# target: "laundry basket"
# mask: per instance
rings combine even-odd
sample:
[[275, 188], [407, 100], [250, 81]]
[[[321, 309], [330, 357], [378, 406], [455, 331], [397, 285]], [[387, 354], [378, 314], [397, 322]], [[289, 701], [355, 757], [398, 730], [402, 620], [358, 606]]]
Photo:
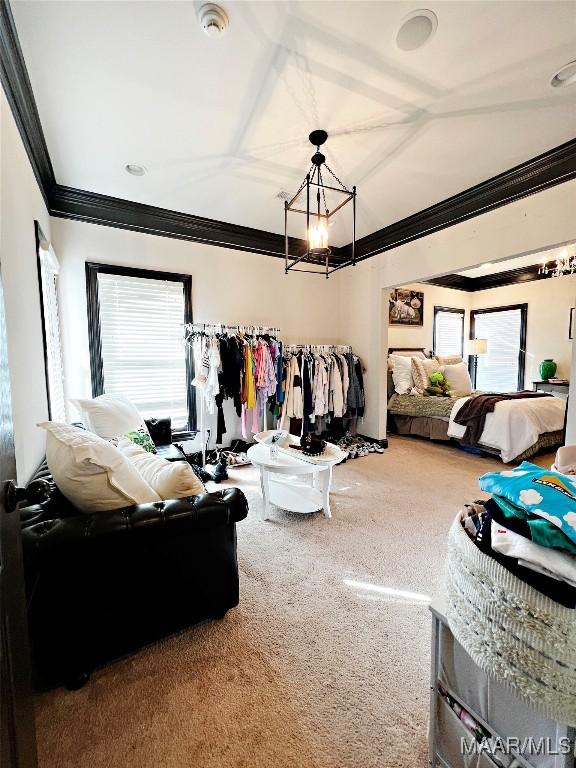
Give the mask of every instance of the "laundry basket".
[[453, 635], [479, 667], [515, 693], [543, 715], [571, 726], [576, 726], [576, 611], [560, 605], [520, 580], [492, 558], [480, 551], [461, 526], [463, 512], [459, 513], [450, 528], [446, 578], [447, 606], [446, 614]]

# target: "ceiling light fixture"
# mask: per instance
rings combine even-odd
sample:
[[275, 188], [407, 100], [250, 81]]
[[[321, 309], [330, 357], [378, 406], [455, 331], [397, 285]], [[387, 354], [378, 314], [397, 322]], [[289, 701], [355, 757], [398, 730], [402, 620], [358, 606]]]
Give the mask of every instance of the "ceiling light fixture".
[[433, 36], [437, 29], [438, 23], [438, 19], [436, 15], [433, 11], [426, 9], [420, 9], [411, 12], [404, 18], [396, 36], [396, 42], [398, 47], [404, 51], [412, 51], [423, 47]]
[[227, 30], [229, 26], [229, 17], [222, 7], [213, 3], [205, 3], [199, 10], [199, 18], [201, 27], [208, 37], [215, 39], [222, 36]]
[[136, 176], [141, 176], [145, 175], [146, 171], [145, 167], [139, 164], [131, 163], [125, 164], [125, 171], [131, 175]]
[[557, 88], [565, 87], [576, 84], [576, 60], [565, 65], [559, 69], [551, 79], [550, 84], [552, 87]]
[[551, 266], [549, 266], [545, 257], [538, 271], [539, 274], [545, 275], [549, 275], [553, 277], [559, 277], [576, 273], [576, 252], [570, 254], [568, 249], [564, 249], [559, 256]]
[[[340, 269], [343, 265], [330, 268], [330, 259], [331, 251], [328, 228], [333, 224], [332, 217], [348, 203], [352, 201], [352, 228], [351, 259], [349, 263], [355, 265], [356, 211], [356, 186], [349, 189], [343, 184], [326, 163], [326, 157], [320, 151], [320, 147], [327, 141], [328, 133], [323, 130], [315, 130], [309, 134], [309, 141], [317, 149], [311, 160], [312, 164], [305, 178], [295, 195], [284, 203], [285, 213], [285, 275], [291, 270], [299, 272], [311, 272], [317, 274], [325, 274], [326, 278], [335, 270]], [[298, 256], [289, 257], [288, 216], [289, 212], [306, 215], [306, 251]], [[303, 260], [316, 264], [323, 263], [325, 267], [324, 271], [293, 268]], [[330, 175], [329, 184], [325, 184], [322, 174], [324, 168]], [[304, 202], [305, 197], [305, 208], [300, 207]], [[332, 202], [329, 210], [328, 200]]]

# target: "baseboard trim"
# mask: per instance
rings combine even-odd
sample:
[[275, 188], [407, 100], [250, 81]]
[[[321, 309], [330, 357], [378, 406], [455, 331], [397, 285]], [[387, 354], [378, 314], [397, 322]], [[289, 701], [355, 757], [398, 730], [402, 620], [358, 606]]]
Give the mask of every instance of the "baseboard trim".
[[358, 433], [357, 436], [369, 442], [376, 444], [385, 449], [388, 448], [388, 438], [378, 439], [362, 434]]

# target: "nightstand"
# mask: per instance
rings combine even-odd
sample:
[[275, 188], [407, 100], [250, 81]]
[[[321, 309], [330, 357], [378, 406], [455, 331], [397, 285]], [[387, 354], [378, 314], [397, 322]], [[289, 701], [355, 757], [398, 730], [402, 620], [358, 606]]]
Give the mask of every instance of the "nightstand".
[[533, 390], [536, 391], [548, 392], [563, 399], [567, 399], [569, 392], [569, 384], [558, 384], [547, 381], [533, 381]]
[[562, 384], [552, 383], [548, 381], [533, 381], [533, 390], [538, 391], [547, 392], [566, 401], [566, 411], [564, 421], [563, 433], [565, 442], [568, 408], [569, 388], [569, 384]]

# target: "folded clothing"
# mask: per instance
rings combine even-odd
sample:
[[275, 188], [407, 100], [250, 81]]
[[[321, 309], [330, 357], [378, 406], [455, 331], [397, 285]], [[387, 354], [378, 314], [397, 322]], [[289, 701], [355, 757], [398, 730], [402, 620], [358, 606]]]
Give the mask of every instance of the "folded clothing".
[[[571, 609], [576, 609], [576, 587], [566, 582], [539, 572], [518, 563], [517, 559], [497, 551], [492, 547], [492, 522], [494, 518], [494, 513], [498, 514], [499, 508], [493, 498], [483, 502], [476, 502], [473, 509], [469, 507], [467, 516], [462, 516], [461, 523], [468, 535], [482, 552], [491, 557], [522, 581], [561, 605]], [[484, 504], [484, 511], [478, 510]]]
[[545, 470], [525, 460], [517, 469], [488, 473], [480, 477], [480, 486], [483, 491], [502, 497], [518, 507], [534, 515], [546, 519], [555, 525], [570, 539], [576, 544], [576, 478], [549, 470]]
[[520, 565], [555, 579], [564, 581], [572, 586], [576, 587], [576, 556], [559, 550], [537, 544], [521, 535], [510, 530], [493, 519], [491, 525], [491, 543], [493, 550], [507, 556], [515, 558]]
[[528, 512], [521, 508], [516, 506], [503, 497], [494, 495], [488, 504], [493, 518], [499, 523], [530, 540], [542, 546], [563, 550], [572, 554], [576, 554], [576, 543], [569, 538], [550, 520]]

